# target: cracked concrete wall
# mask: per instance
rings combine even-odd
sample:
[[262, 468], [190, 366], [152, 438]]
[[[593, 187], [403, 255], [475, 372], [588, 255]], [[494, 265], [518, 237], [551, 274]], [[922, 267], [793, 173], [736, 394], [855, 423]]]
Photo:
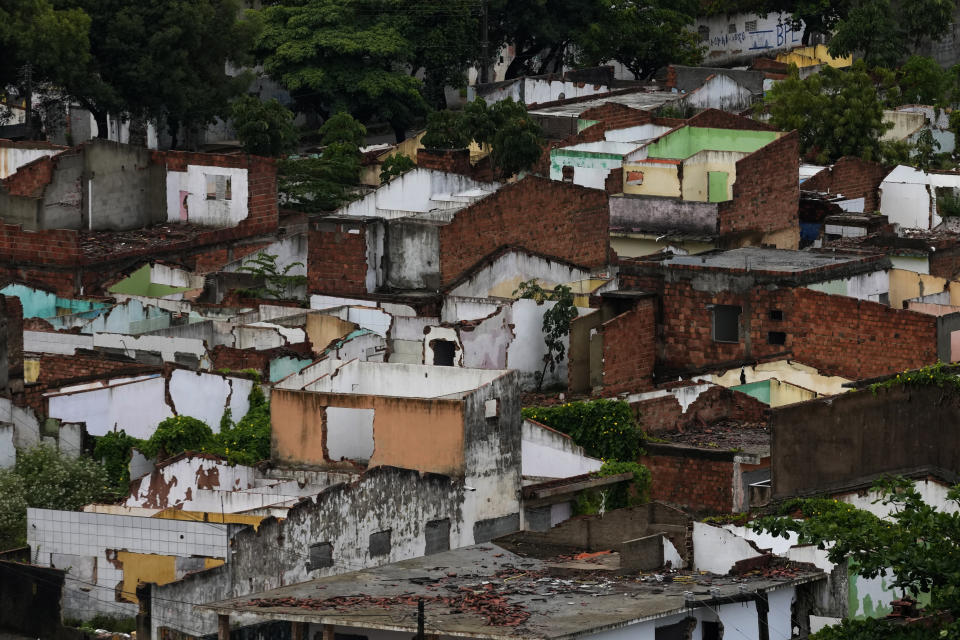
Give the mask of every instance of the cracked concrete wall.
[[[339, 574], [425, 555], [428, 522], [449, 519], [449, 547], [457, 548], [474, 543], [473, 530], [477, 515], [466, 501], [463, 484], [446, 477], [381, 466], [368, 472], [354, 483], [336, 485], [320, 493], [315, 499], [306, 499], [288, 512], [286, 520], [266, 519], [256, 531], [249, 527], [234, 536], [232, 557], [226, 565], [187, 576], [183, 580], [151, 589], [153, 632], [161, 625], [199, 636], [216, 632], [216, 615], [194, 610], [190, 603], [206, 603], [250, 594], [319, 577]], [[332, 546], [332, 565], [327, 567], [313, 567], [310, 563], [310, 546], [326, 543]], [[390, 551], [384, 555], [370, 555], [371, 535], [390, 530]], [[242, 624], [246, 621], [239, 615], [236, 622]]]
[[87, 434], [100, 436], [115, 430], [123, 429], [130, 435], [145, 439], [150, 437], [159, 422], [175, 415], [185, 415], [197, 418], [209, 425], [214, 432], [219, 432], [219, 422], [226, 408], [231, 409], [234, 421], [242, 418], [249, 409], [248, 397], [254, 383], [250, 379], [176, 369], [167, 378], [157, 375], [113, 379], [106, 388], [91, 388], [51, 395], [48, 400], [48, 417], [75, 423], [86, 423]]

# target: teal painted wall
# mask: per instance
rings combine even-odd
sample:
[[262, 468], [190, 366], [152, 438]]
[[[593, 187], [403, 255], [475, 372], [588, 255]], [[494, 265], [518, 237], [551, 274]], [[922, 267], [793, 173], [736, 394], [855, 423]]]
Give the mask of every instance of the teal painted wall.
[[770, 405], [770, 390], [771, 380], [760, 381], [731, 387], [731, 389], [747, 394], [766, 404]]
[[94, 301], [65, 299], [57, 296], [55, 294], [18, 284], [11, 284], [0, 290], [0, 294], [16, 297], [20, 300], [25, 318], [52, 318], [57, 316], [60, 309], [60, 315], [67, 313], [71, 314], [87, 312], [108, 307], [108, 304]]
[[687, 126], [664, 137], [648, 146], [648, 158], [685, 159], [703, 150], [753, 152], [777, 139], [779, 132], [735, 130], [691, 127]]
[[313, 362], [315, 360], [309, 359], [300, 359], [292, 357], [281, 357], [270, 361], [269, 382], [274, 383], [291, 374], [297, 373]]
[[550, 179], [555, 180], [562, 180], [562, 166], [581, 167], [591, 169], [615, 169], [622, 166], [623, 156], [609, 153], [561, 149], [553, 149], [551, 155]]

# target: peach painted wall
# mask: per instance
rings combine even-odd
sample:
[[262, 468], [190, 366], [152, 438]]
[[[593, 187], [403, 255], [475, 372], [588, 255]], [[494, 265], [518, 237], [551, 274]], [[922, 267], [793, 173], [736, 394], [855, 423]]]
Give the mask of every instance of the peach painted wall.
[[329, 460], [325, 455], [323, 443], [326, 424], [326, 407], [373, 409], [375, 413], [373, 425], [374, 451], [368, 466], [372, 467], [384, 465], [454, 476], [463, 475], [465, 469], [463, 407], [462, 400], [444, 400], [310, 392], [274, 389], [271, 395], [272, 455], [279, 462], [319, 466], [343, 466], [342, 462]]

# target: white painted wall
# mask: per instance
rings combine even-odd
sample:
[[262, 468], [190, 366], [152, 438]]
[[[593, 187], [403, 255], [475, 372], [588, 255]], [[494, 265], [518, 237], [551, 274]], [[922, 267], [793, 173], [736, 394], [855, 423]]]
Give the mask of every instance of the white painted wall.
[[[935, 214], [935, 190], [928, 175], [915, 168], [901, 165], [895, 168], [880, 184], [880, 213], [888, 216], [889, 222], [908, 228], [928, 229], [938, 225], [942, 219]], [[960, 187], [960, 176], [956, 176], [954, 181]]]
[[16, 450], [14, 442], [15, 428], [13, 424], [6, 424], [0, 423], [0, 469], [9, 468], [13, 467], [16, 462]]
[[[291, 268], [287, 275], [294, 276], [307, 276], [306, 268], [307, 260], [307, 233], [301, 233], [288, 236], [272, 243], [262, 249], [265, 254], [277, 256], [276, 265], [282, 274], [284, 268], [297, 262], [302, 263]], [[220, 270], [227, 272], [236, 272], [249, 260], [255, 258], [257, 254], [255, 253], [228, 264]]]
[[[216, 479], [214, 484], [222, 490], [237, 491], [254, 487], [256, 480], [256, 473], [253, 467], [241, 465], [233, 465], [213, 459], [197, 456], [188, 456], [160, 466], [149, 475], [141, 477], [123, 504], [127, 507], [144, 507], [149, 504], [156, 508], [180, 507], [189, 501], [198, 489], [198, 478], [203, 475], [207, 486]], [[161, 485], [168, 487], [165, 496], [161, 497], [151, 491], [151, 487], [157, 487]], [[219, 505], [215, 511], [220, 511]]]
[[691, 29], [697, 34], [702, 26], [709, 29], [707, 40], [701, 43], [707, 47], [706, 63], [721, 63], [737, 56], [769, 54], [800, 46], [803, 32], [803, 24], [796, 31], [792, 27], [791, 17], [787, 14], [772, 13], [765, 17], [752, 14], [738, 14], [731, 16], [725, 14], [709, 17], [698, 17]]
[[466, 298], [449, 295], [444, 300], [441, 312], [441, 321], [452, 323], [460, 321], [478, 320], [489, 316], [500, 308], [500, 304], [483, 298]]
[[724, 575], [728, 573], [735, 562], [760, 555], [758, 551], [744, 538], [726, 529], [701, 522], [694, 522], [693, 542], [694, 546], [694, 569]]
[[929, 275], [929, 259], [925, 256], [909, 256], [889, 255], [893, 268], [910, 271], [921, 274]]
[[[424, 213], [443, 206], [433, 196], [456, 194], [475, 191], [485, 195], [497, 190], [500, 185], [496, 183], [481, 183], [462, 175], [420, 168], [418, 168], [398, 177], [364, 197], [336, 210], [337, 215], [356, 217], [378, 217], [390, 219], [408, 216], [412, 212]], [[466, 198], [467, 202], [477, 198]]]
[[380, 363], [352, 361], [339, 366], [336, 375], [328, 375], [307, 386], [306, 390], [319, 392], [364, 394], [403, 397], [436, 398], [470, 392], [492, 381], [507, 372], [500, 370], [489, 370], [392, 363]]
[[587, 456], [581, 447], [575, 444], [570, 437], [547, 427], [525, 419], [522, 426], [522, 475], [529, 477], [554, 478], [565, 478], [584, 474], [599, 470], [603, 464], [601, 460]]
[[636, 126], [619, 129], [609, 130], [605, 132], [604, 136], [606, 141], [623, 142], [642, 142], [654, 139], [671, 130], [670, 126], [651, 124], [645, 124]]
[[[187, 172], [167, 171], [166, 184], [167, 218], [168, 222], [180, 222], [181, 192], [187, 192], [188, 221], [194, 224], [217, 227], [234, 227], [248, 217], [248, 169], [242, 169], [196, 165], [188, 165]], [[231, 200], [207, 200], [207, 176], [225, 176], [231, 180]]]
[[93, 336], [93, 347], [122, 349], [127, 356], [134, 357], [137, 350], [159, 352], [165, 362], [175, 362], [176, 353], [189, 354], [195, 356], [201, 361], [201, 368], [209, 368], [209, 360], [203, 340], [188, 338], [175, 338], [149, 335], [143, 336], [131, 336], [119, 334], [100, 333]]
[[375, 410], [340, 407], [326, 407], [327, 426], [326, 443], [328, 452], [331, 460], [337, 460], [344, 459], [367, 463], [374, 452], [374, 440], [373, 427]]
[[705, 109], [710, 108], [728, 111], [741, 111], [750, 107], [754, 96], [751, 91], [729, 76], [720, 72], [708, 79], [703, 85], [687, 94], [682, 100], [683, 104], [695, 109]]
[[53, 156], [63, 151], [63, 148], [31, 148], [19, 145], [10, 147], [6, 146], [0, 146], [0, 179], [3, 179], [17, 172], [21, 167], [42, 157]]
[[448, 291], [447, 296], [474, 298], [487, 298], [498, 285], [502, 291], [496, 293], [502, 297], [512, 297], [511, 292], [523, 281], [536, 279], [542, 287], [551, 288], [558, 284], [568, 283], [589, 278], [591, 272], [557, 261], [551, 260], [519, 250], [512, 250], [500, 256], [490, 264], [472, 274], [470, 278]]
[[94, 336], [38, 331], [24, 331], [24, 351], [30, 353], [46, 353], [66, 355], [74, 355], [77, 349], [92, 349], [94, 345]]

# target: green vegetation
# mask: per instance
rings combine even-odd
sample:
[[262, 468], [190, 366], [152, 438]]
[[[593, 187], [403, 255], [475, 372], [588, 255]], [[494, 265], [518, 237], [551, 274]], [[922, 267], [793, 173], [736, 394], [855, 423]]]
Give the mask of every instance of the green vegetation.
[[875, 161], [880, 159], [879, 138], [888, 127], [883, 121], [883, 107], [872, 78], [863, 63], [858, 61], [849, 71], [842, 71], [827, 66], [819, 73], [801, 80], [796, 69], [792, 68], [788, 78], [778, 83], [768, 92], [762, 106], [770, 113], [770, 123], [778, 129], [786, 131], [798, 130], [801, 154], [814, 156], [819, 163], [831, 163], [844, 156], [856, 156]]
[[338, 112], [329, 118], [318, 131], [324, 149], [320, 155], [304, 157], [290, 157], [280, 161], [278, 167], [278, 190], [284, 206], [291, 209], [312, 213], [332, 210], [354, 198], [360, 175], [361, 161], [360, 147], [366, 134], [366, 128], [346, 112]]
[[246, 95], [238, 99], [232, 104], [230, 114], [244, 151], [251, 154], [266, 156], [279, 156], [292, 152], [296, 147], [299, 135], [294, 124], [294, 114], [275, 99], [264, 102], [253, 96]]
[[413, 159], [401, 153], [398, 153], [387, 157], [381, 165], [381, 171], [379, 177], [381, 184], [385, 184], [393, 178], [401, 175], [413, 169], [416, 165]]
[[929, 627], [922, 624], [901, 625], [882, 619], [871, 618], [863, 620], [855, 620], [847, 618], [838, 625], [827, 626], [809, 637], [813, 640], [944, 640], [960, 637], [960, 623], [954, 622], [942, 626], [934, 625]]
[[870, 389], [875, 393], [879, 390], [902, 386], [926, 386], [949, 387], [960, 389], [960, 378], [955, 367], [941, 362], [915, 370], [905, 371], [880, 382], [871, 385]]
[[544, 312], [542, 323], [542, 330], [547, 351], [544, 356], [544, 369], [538, 373], [537, 390], [540, 391], [548, 367], [551, 372], [555, 371], [557, 365], [563, 361], [566, 350], [564, 340], [570, 333], [570, 323], [579, 315], [570, 287], [563, 285], [557, 285], [551, 290], [546, 290], [534, 280], [520, 282], [518, 288], [513, 293], [523, 298], [533, 299], [539, 304], [549, 301], [556, 302], [553, 306]]
[[594, 475], [598, 477], [607, 477], [627, 473], [633, 473], [633, 480], [619, 482], [613, 485], [584, 491], [577, 496], [575, 510], [576, 514], [595, 514], [617, 509], [643, 504], [648, 501], [651, 482], [651, 474], [647, 468], [635, 462], [623, 462], [609, 459]]
[[463, 111], [435, 111], [427, 117], [427, 127], [422, 142], [426, 148], [441, 149], [464, 149], [473, 141], [480, 145], [490, 145], [492, 163], [501, 177], [509, 177], [521, 171], [530, 169], [541, 156], [544, 141], [541, 129], [528, 114], [525, 105], [510, 98], [499, 101], [488, 107], [481, 97], [466, 105]]
[[12, 549], [26, 544], [26, 512], [28, 507], [67, 510], [76, 510], [89, 503], [115, 500], [117, 496], [106, 468], [88, 457], [73, 458], [64, 455], [49, 445], [42, 445], [18, 453], [14, 468], [0, 470], [0, 549]]
[[268, 254], [261, 250], [252, 258], [248, 258], [237, 271], [251, 274], [263, 280], [263, 285], [251, 289], [247, 289], [243, 291], [247, 296], [255, 298], [272, 298], [280, 300], [286, 299], [292, 288], [306, 284], [307, 279], [305, 275], [289, 275], [289, 272], [297, 267], [303, 267], [304, 263], [297, 261], [286, 265], [281, 271], [276, 264], [278, 256], [274, 254]]
[[98, 614], [89, 620], [83, 621], [76, 619], [65, 618], [63, 622], [64, 626], [77, 628], [92, 633], [98, 629], [110, 631], [117, 633], [130, 633], [136, 630], [136, 618], [132, 617], [128, 618], [121, 618], [102, 614]]
[[[798, 535], [800, 544], [814, 544], [826, 551], [831, 562], [838, 563], [848, 559], [854, 562], [859, 575], [866, 578], [884, 576], [889, 586], [916, 596], [921, 593], [930, 594], [933, 607], [951, 609], [956, 614], [960, 609], [960, 515], [940, 510], [924, 502], [912, 481], [902, 478], [884, 478], [873, 487], [881, 495], [877, 501], [890, 508], [890, 516], [882, 518], [844, 502], [824, 498], [796, 499], [785, 502], [779, 512], [783, 515], [760, 518], [754, 522], [753, 530], [784, 537], [792, 532]], [[960, 484], [948, 492], [948, 499], [960, 506]], [[834, 636], [829, 634], [823, 637], [858, 637], [854, 635]], [[849, 632], [862, 630], [858, 626]]]
[[101, 461], [106, 470], [111, 484], [119, 494], [126, 493], [130, 480], [129, 473], [129, 466], [131, 450], [140, 446], [141, 440], [127, 434], [121, 429], [96, 438], [94, 453], [94, 459]]
[[601, 399], [602, 400], [572, 402], [553, 406], [523, 408], [522, 413], [523, 418], [533, 420], [570, 436], [576, 444], [584, 448], [586, 454], [604, 460], [635, 461], [642, 453], [643, 434], [628, 404], [624, 401]]

